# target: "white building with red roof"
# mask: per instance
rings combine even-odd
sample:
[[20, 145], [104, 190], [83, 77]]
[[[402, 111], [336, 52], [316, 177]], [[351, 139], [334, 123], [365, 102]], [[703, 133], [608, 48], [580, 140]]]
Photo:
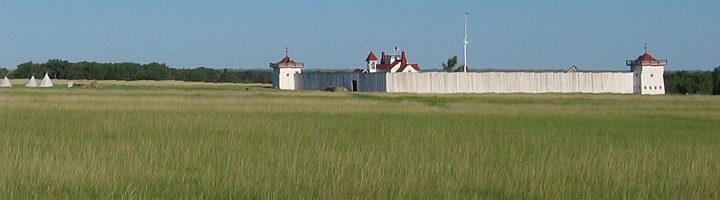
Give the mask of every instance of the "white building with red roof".
[[371, 73], [375, 73], [379, 72], [384, 73], [390, 73], [413, 72], [421, 72], [420, 68], [418, 64], [412, 64], [408, 63], [408, 58], [406, 52], [402, 50], [401, 55], [386, 55], [385, 52], [382, 52], [380, 61], [376, 56], [372, 51], [371, 51], [365, 60], [367, 64], [367, 68], [363, 70], [356, 70], [356, 72]]
[[667, 65], [667, 60], [659, 60], [655, 58], [651, 55], [646, 52], [635, 60], [630, 60], [626, 61], [626, 65], [631, 67], [631, 71], [633, 72], [633, 82], [634, 86], [633, 89], [634, 93], [639, 94], [647, 94], [652, 95], [665, 94], [664, 73], [665, 66]]
[[301, 74], [304, 67], [304, 63], [300, 63], [290, 58], [286, 49], [286, 56], [277, 63], [270, 63], [270, 67], [273, 69], [272, 82], [272, 86], [274, 89], [287, 90], [296, 90], [295, 78], [296, 74]]

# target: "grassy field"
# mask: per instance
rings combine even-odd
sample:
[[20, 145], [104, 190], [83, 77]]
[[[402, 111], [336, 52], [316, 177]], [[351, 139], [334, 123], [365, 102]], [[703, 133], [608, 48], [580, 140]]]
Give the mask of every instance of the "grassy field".
[[65, 88], [58, 81], [55, 89], [22, 88], [20, 80], [13, 89], [0, 88], [0, 199], [74, 198], [196, 198], [363, 199], [720, 199], [720, 98], [708, 96], [558, 95], [412, 95], [371, 93], [283, 92], [268, 90], [265, 85], [210, 84], [167, 82], [103, 82], [101, 89]]

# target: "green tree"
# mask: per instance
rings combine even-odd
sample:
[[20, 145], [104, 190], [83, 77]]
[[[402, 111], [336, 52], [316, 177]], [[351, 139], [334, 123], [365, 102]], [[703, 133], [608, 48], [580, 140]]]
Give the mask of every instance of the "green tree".
[[3, 77], [8, 75], [10, 71], [6, 68], [0, 68], [0, 76], [1, 76]]
[[455, 68], [457, 64], [457, 56], [453, 56], [449, 58], [448, 58], [447, 62], [442, 64], [443, 68], [444, 71], [449, 72], [454, 72], [456, 70]]
[[236, 83], [243, 82], [243, 80], [241, 80], [241, 75], [242, 77], [243, 73], [234, 72], [226, 68], [225, 70], [224, 68], [222, 73], [221, 73], [219, 81], [222, 82], [227, 82]]
[[720, 95], [720, 66], [718, 66], [712, 71], [713, 87], [713, 92], [712, 94], [716, 95]]
[[35, 75], [36, 76], [44, 74], [45, 72], [44, 66], [30, 62], [26, 62], [26, 63], [19, 64], [13, 72], [13, 74], [11, 74], [12, 78], [22, 78], [20, 79], [28, 78], [31, 76]]
[[463, 71], [464, 65], [458, 65], [457, 58], [457, 56], [453, 56], [449, 58], [448, 58], [447, 62], [442, 64], [443, 68], [444, 71], [449, 72], [459, 72]]
[[714, 71], [681, 71], [677, 72], [670, 72], [666, 73], [665, 80], [666, 88], [666, 92], [670, 93], [685, 94], [711, 94], [715, 93], [715, 84]]
[[[174, 69], [164, 64], [157, 63], [141, 64], [129, 62], [119, 63], [100, 63], [83, 61], [76, 63], [58, 59], [52, 59], [44, 63], [36, 63], [28, 62], [18, 65], [16, 70], [11, 74], [12, 78], [29, 78], [31, 75], [40, 76], [47, 72], [52, 78], [65, 79], [109, 80], [171, 80], [192, 81], [215, 82], [252, 83], [269, 83], [271, 79], [271, 70], [239, 70], [223, 69], [221, 70], [203, 67], [192, 69]], [[8, 74], [7, 69], [0, 71], [0, 73]]]
[[50, 59], [52, 60], [48, 60], [45, 64], [41, 64], [45, 67], [45, 72], [52, 78], [67, 79], [69, 78], [71, 74], [75, 73], [74, 64], [75, 63], [71, 63], [66, 60], [54, 59]]
[[702, 72], [696, 72], [693, 77], [694, 81], [697, 85], [697, 87], [694, 93], [701, 94], [712, 94], [713, 92], [713, 85], [712, 74], [709, 72], [704, 71]]
[[144, 65], [145, 73], [145, 78], [143, 79], [150, 80], [168, 80], [172, 79], [172, 71], [167, 65], [154, 62]]
[[190, 81], [211, 82], [219, 82], [221, 73], [223, 73], [218, 70], [204, 67], [200, 67], [195, 69], [190, 70], [190, 75], [189, 79]]
[[88, 66], [85, 69], [85, 75], [87, 80], [108, 80], [106, 77], [109, 72], [107, 65], [93, 62], [85, 62], [87, 63], [83, 63]]

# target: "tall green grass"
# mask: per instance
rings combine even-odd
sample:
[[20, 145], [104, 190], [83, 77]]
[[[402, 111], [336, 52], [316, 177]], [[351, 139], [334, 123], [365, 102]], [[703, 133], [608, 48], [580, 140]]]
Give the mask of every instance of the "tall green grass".
[[246, 198], [401, 199], [715, 199], [720, 198], [720, 98], [708, 96], [562, 95], [426, 95], [359, 93], [287, 92], [259, 90], [156, 88], [133, 87], [128, 88], [76, 89], [32, 89], [16, 88], [0, 90], [0, 199], [53, 198]]

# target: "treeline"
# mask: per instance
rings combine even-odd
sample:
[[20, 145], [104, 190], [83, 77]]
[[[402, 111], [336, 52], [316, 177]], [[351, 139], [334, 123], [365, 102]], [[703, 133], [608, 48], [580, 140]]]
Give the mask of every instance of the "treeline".
[[8, 69], [4, 68], [0, 68], [0, 76], [4, 76], [8, 75], [9, 71]]
[[709, 94], [720, 95], [720, 65], [712, 71], [686, 71], [666, 72], [665, 77], [666, 93], [681, 94]]
[[53, 59], [45, 63], [34, 63], [30, 62], [19, 64], [15, 70], [11, 71], [0, 69], [0, 75], [8, 75], [9, 78], [27, 78], [33, 75], [38, 76], [42, 76], [47, 72], [52, 79], [76, 79], [99, 80], [124, 80], [128, 81], [137, 80], [174, 80], [204, 82], [212, 82], [217, 83], [221, 82], [236, 83], [271, 83], [271, 70], [245, 70], [215, 69], [203, 67], [192, 69], [176, 69], [160, 63], [141, 64], [128, 62], [122, 63], [73, 62], [69, 62], [65, 60]]

